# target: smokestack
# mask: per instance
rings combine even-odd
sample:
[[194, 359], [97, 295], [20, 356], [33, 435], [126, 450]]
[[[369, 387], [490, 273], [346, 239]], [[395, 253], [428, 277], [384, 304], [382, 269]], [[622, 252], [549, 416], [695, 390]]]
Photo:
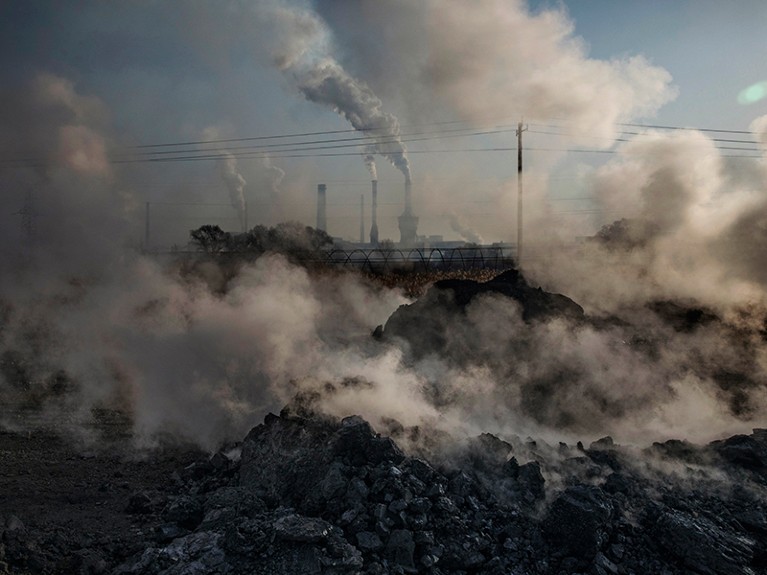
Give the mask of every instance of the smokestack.
[[405, 182], [405, 206], [403, 215], [412, 215], [412, 201], [411, 182], [408, 177]]
[[372, 223], [370, 233], [370, 243], [374, 246], [378, 244], [379, 240], [378, 236], [377, 217], [377, 180], [373, 178], [372, 183]]
[[413, 215], [412, 211], [411, 184], [410, 178], [408, 176], [405, 181], [405, 206], [403, 214], [398, 219], [400, 234], [400, 244], [405, 247], [413, 247], [417, 242], [417, 227], [419, 218]]
[[326, 184], [318, 184], [317, 191], [317, 220], [316, 229], [324, 231], [327, 231], [326, 216]]
[[359, 239], [360, 244], [364, 244], [364, 194], [361, 194], [360, 198], [361, 202], [360, 207], [360, 241]]

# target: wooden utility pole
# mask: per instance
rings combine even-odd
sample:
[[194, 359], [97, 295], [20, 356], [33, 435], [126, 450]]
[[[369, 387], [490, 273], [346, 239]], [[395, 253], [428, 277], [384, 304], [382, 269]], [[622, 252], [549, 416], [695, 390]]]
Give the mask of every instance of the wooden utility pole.
[[520, 120], [516, 133], [518, 140], [518, 195], [517, 250], [517, 267], [521, 269], [523, 241], [523, 158], [522, 133], [528, 129], [526, 125], [523, 128], [523, 124]]

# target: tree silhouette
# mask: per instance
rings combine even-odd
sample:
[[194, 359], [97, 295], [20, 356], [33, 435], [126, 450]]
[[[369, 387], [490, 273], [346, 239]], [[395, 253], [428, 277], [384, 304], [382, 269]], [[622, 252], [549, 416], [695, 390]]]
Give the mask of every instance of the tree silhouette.
[[198, 250], [208, 253], [218, 253], [231, 249], [232, 238], [231, 234], [222, 230], [218, 225], [204, 225], [199, 228], [190, 232], [192, 243], [196, 245]]

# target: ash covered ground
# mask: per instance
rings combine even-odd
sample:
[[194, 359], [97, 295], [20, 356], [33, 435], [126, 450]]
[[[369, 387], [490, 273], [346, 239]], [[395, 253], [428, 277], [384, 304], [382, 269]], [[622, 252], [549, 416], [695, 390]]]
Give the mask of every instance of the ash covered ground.
[[[360, 316], [335, 326], [320, 312], [311, 319], [325, 345], [301, 348], [313, 359], [314, 374], [277, 363], [289, 375], [271, 395], [244, 396], [249, 387], [222, 397], [189, 384], [177, 413], [147, 408], [125, 374], [101, 397], [62, 368], [42, 377], [22, 348], [3, 356], [2, 506], [0, 564], [7, 573], [223, 574], [268, 573], [703, 574], [767, 573], [767, 431], [757, 428], [763, 381], [758, 368], [765, 327], [752, 316], [736, 322], [711, 308], [661, 299], [620, 314], [590, 314], [570, 298], [535, 287], [514, 269], [485, 281], [455, 278], [438, 281], [417, 300], [402, 300], [375, 330], [347, 331], [367, 313], [375, 314], [366, 297], [386, 302], [392, 291], [344, 274], [311, 274], [268, 256], [256, 268], [212, 274], [210, 266], [184, 272], [204, 278], [196, 303], [227, 302], [249, 272], [264, 284], [279, 271], [308, 286], [329, 298], [333, 311], [356, 293]], [[36, 343], [59, 341], [51, 323], [27, 339]], [[679, 429], [698, 431], [710, 425], [710, 436], [670, 436], [672, 415]], [[699, 385], [694, 396], [679, 392], [680, 374]], [[5, 333], [13, 329], [15, 309], [7, 307]], [[132, 309], [142, 327], [148, 314], [145, 306]], [[189, 317], [185, 338], [203, 321]], [[154, 320], [169, 303], [153, 303]], [[747, 432], [730, 435], [723, 432], [737, 426]], [[632, 377], [643, 385], [625, 388]]]

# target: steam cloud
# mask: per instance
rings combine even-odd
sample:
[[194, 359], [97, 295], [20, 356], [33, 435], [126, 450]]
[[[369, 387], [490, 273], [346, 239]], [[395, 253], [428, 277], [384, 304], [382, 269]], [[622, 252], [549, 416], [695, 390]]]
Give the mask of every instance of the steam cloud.
[[[104, 104], [61, 77], [47, 74], [22, 87], [3, 86], [0, 127], [3, 149], [34, 150], [35, 163], [1, 174], [5, 190], [34, 189], [40, 236], [32, 264], [17, 257], [18, 221], [3, 227], [0, 291], [0, 393], [3, 405], [18, 411], [0, 416], [3, 425], [31, 425], [25, 414], [30, 404], [60, 425], [65, 416], [77, 424], [89, 420], [91, 407], [129, 408], [138, 435], [147, 440], [159, 431], [173, 431], [211, 446], [224, 437], [235, 437], [299, 392], [320, 392], [324, 409], [340, 415], [359, 413], [375, 423], [392, 416], [406, 425], [428, 425], [450, 430], [602, 435], [644, 442], [676, 435], [698, 440], [763, 424], [767, 371], [764, 337], [767, 233], [764, 161], [756, 165], [751, 180], [732, 188], [732, 169], [704, 134], [693, 132], [671, 135], [648, 132], [621, 147], [617, 157], [594, 173], [593, 190], [601, 207], [633, 222], [629, 241], [587, 242], [576, 250], [529, 234], [547, 257], [530, 261], [526, 273], [548, 290], [564, 293], [583, 305], [595, 322], [579, 325], [561, 319], [526, 325], [516, 302], [496, 296], [478, 299], [463, 316], [435, 315], [435, 325], [445, 326], [445, 355], [420, 354], [408, 342], [374, 342], [369, 333], [407, 300], [399, 292], [377, 288], [346, 276], [314, 276], [276, 256], [265, 257], [233, 274], [208, 261], [192, 267], [165, 265], [125, 249], [126, 238], [135, 237], [137, 194], [122, 182], [123, 174], [106, 161], [113, 137]], [[391, 79], [420, 113], [430, 104], [457, 110], [478, 123], [489, 113], [572, 118], [573, 125], [612, 134], [615, 122], [651, 112], [674, 95], [666, 72], [639, 58], [607, 63], [589, 59], [562, 11], [529, 14], [522, 2], [485, 1], [481, 5], [456, 2], [399, 3], [387, 21], [428, 25], [430, 50], [410, 26], [395, 27], [411, 57], [406, 61], [358, 52], [385, 69], [381, 81]], [[363, 82], [340, 65], [335, 48], [353, 42], [320, 3], [322, 15], [279, 4], [267, 4], [273, 54], [307, 99], [332, 108], [375, 139], [375, 148], [408, 176], [409, 169], [396, 118], [384, 112], [378, 94], [390, 95], [386, 86]], [[714, 319], [686, 331], [663, 317], [670, 304], [703, 307]], [[351, 9], [369, 11], [361, 20], [381, 16], [381, 3], [363, 3]], [[283, 174], [276, 166], [263, 164], [277, 187]], [[244, 189], [245, 179], [233, 165], [231, 183]], [[763, 143], [765, 121], [762, 117], [751, 126]], [[426, 84], [413, 82], [414, 67], [427, 78]], [[550, 237], [555, 226], [541, 225]]]
[[[591, 146], [608, 144], [592, 137], [615, 138], [616, 123], [651, 115], [676, 95], [669, 73], [638, 55], [606, 61], [589, 58], [586, 44], [573, 34], [574, 26], [563, 8], [544, 9], [533, 14], [523, 0], [483, 0], [469, 3], [458, 0], [399, 1], [383, 3], [364, 0], [341, 7], [331, 2], [319, 2], [317, 9], [330, 27], [338, 44], [349, 54], [359, 69], [368, 71], [375, 91], [387, 100], [396, 101], [411, 113], [409, 120], [422, 122], [429, 117], [439, 119], [440, 114], [459, 115], [480, 125], [523, 117], [531, 121], [557, 121], [565, 118], [570, 135], [588, 134], [592, 138], [581, 140]], [[375, 39], [356, 33], [361, 25], [368, 29]], [[383, 27], [396, 33], [380, 32]]]

